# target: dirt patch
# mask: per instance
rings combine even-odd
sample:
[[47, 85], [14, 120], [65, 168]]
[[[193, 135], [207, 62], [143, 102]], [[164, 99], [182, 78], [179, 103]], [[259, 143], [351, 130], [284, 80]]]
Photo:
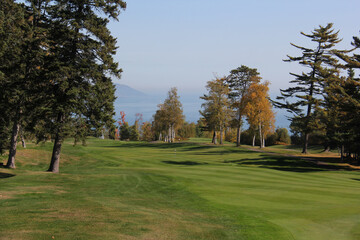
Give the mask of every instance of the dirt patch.
[[0, 200], [9, 199], [13, 198], [11, 197], [13, 196], [4, 193], [0, 193]]
[[[17, 151], [16, 159], [16, 163], [20, 163], [24, 166], [29, 165], [36, 166], [42, 164], [49, 164], [51, 157], [52, 153], [48, 151], [41, 150], [35, 149], [22, 149], [19, 151]], [[61, 157], [60, 164], [66, 164], [71, 162], [75, 160], [75, 161], [79, 160], [79, 158], [71, 156], [71, 157], [63, 153], [61, 153]]]
[[[29, 239], [29, 235], [33, 235], [35, 233], [39, 234], [43, 234], [45, 232], [38, 230], [32, 230], [18, 229], [17, 231], [13, 232], [8, 232], [6, 231], [2, 232], [2, 235], [5, 235], [0, 237], [1, 240], [18, 240]], [[50, 235], [49, 237], [51, 237]]]

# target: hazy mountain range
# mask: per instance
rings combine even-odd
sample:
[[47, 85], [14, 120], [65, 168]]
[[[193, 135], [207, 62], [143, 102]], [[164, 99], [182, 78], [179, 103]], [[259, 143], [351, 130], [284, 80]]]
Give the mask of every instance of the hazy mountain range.
[[[126, 115], [126, 120], [131, 126], [134, 122], [136, 113], [141, 113], [143, 116], [143, 121], [150, 121], [157, 109], [158, 104], [162, 104], [167, 96], [167, 92], [162, 93], [164, 94], [145, 93], [135, 89], [123, 84], [115, 84], [116, 88], [116, 96], [115, 105], [114, 103], [116, 114], [115, 118], [119, 120], [120, 111], [124, 111]], [[200, 117], [199, 111], [201, 108], [202, 101], [199, 97], [203, 94], [199, 93], [197, 94], [179, 94], [181, 102], [183, 106], [183, 112], [185, 116], [187, 122], [196, 122]], [[286, 115], [286, 111], [275, 109], [276, 115], [276, 126], [283, 127], [288, 127], [289, 123], [285, 116]]]

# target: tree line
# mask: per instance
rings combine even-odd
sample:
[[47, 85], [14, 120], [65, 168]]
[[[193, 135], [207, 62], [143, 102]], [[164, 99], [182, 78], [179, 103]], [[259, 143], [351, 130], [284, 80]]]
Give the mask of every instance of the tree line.
[[[338, 37], [339, 31], [333, 30], [333, 24], [329, 23], [325, 26], [320, 26], [309, 34], [300, 33], [316, 45], [312, 48], [290, 44], [302, 52], [301, 56], [295, 57], [289, 56], [284, 62], [296, 62], [308, 70], [301, 73], [290, 73], [294, 79], [289, 83], [293, 85], [286, 89], [281, 89], [281, 95], [275, 100], [269, 99], [268, 91], [269, 82], [262, 82], [257, 69], [244, 66], [231, 70], [229, 75], [208, 82], [206, 86], [208, 93], [200, 98], [205, 101], [200, 112], [202, 117], [196, 125], [204, 131], [212, 133], [212, 142], [216, 144], [218, 139], [222, 145], [224, 137], [230, 140], [236, 128], [236, 144], [240, 147], [242, 134], [249, 141], [248, 135], [252, 135], [252, 144], [255, 145], [256, 136], [260, 147], [265, 147], [265, 139], [270, 142], [282, 142], [291, 143], [286, 129], [274, 129], [275, 120], [272, 105], [278, 108], [285, 109], [292, 114], [289, 118], [293, 142], [303, 145], [303, 153], [308, 153], [309, 142], [317, 145], [324, 144], [324, 151], [339, 149], [341, 154], [341, 159], [360, 162], [360, 131], [358, 122], [360, 118], [360, 81], [355, 71], [360, 68], [360, 55], [351, 52], [360, 47], [360, 41], [358, 37], [353, 37], [352, 50], [341, 50], [334, 48], [341, 41]], [[244, 132], [242, 129], [246, 119], [249, 129]], [[159, 118], [162, 112], [160, 108], [155, 116]], [[166, 120], [163, 129], [168, 127]], [[162, 122], [155, 119], [156, 124]]]
[[[200, 112], [202, 116], [197, 123], [187, 123], [183, 114], [182, 106], [176, 88], [171, 88], [168, 93], [167, 97], [162, 104], [158, 104], [158, 109], [154, 115], [151, 122], [144, 122], [139, 129], [138, 138], [132, 138], [128, 133], [128, 123], [120, 123], [120, 136], [126, 136], [125, 140], [165, 141], [169, 143], [194, 137], [212, 137], [212, 143], [217, 144], [218, 138], [221, 145], [224, 140], [235, 142], [240, 146], [240, 139], [243, 134], [244, 138], [243, 143], [256, 145], [256, 136], [259, 142], [260, 147], [265, 147], [265, 138], [270, 145], [281, 142], [289, 145], [289, 136], [286, 129], [274, 129], [275, 120], [268, 94], [268, 89], [269, 82], [260, 83], [261, 79], [257, 70], [243, 65], [243, 66], [231, 71], [229, 77], [219, 78], [208, 82], [206, 87], [209, 92], [200, 98], [206, 102], [201, 106], [205, 109]], [[248, 122], [250, 127], [245, 133], [241, 131], [245, 118]], [[137, 121], [129, 129], [136, 129]], [[236, 129], [236, 139], [234, 139], [234, 129]], [[251, 135], [250, 144], [248, 136]]]
[[142, 123], [139, 118], [136, 118], [134, 125], [131, 126], [125, 121], [124, 116], [125, 113], [120, 113], [121, 117], [119, 123], [119, 127], [118, 131], [120, 140], [131, 140], [135, 141], [137, 140], [152, 141], [157, 140], [172, 143], [177, 140], [191, 137], [195, 137], [195, 132], [190, 126], [195, 126], [195, 124], [185, 122], [185, 117], [183, 113], [182, 105], [179, 98], [176, 87], [169, 89], [167, 98], [165, 99], [163, 103], [158, 105], [158, 109], [153, 116], [153, 120], [151, 122], [147, 121]]
[[16, 147], [18, 136], [25, 132], [40, 141], [50, 139], [54, 142], [53, 151], [48, 171], [55, 172], [59, 171], [60, 154], [63, 141], [66, 137], [71, 136], [79, 140], [84, 138], [89, 131], [99, 132], [106, 125], [109, 129], [113, 124], [114, 110], [113, 106], [115, 89], [110, 77], [120, 77], [121, 70], [113, 58], [116, 52], [116, 39], [111, 35], [107, 25], [110, 19], [117, 20], [120, 12], [126, 8], [126, 2], [119, 0], [84, 0], [80, 1], [60, 0], [27, 0], [23, 3], [18, 3], [12, 0], [3, 0], [0, 6], [0, 142], [0, 152], [9, 149], [9, 155], [6, 167], [15, 168]]
[[205, 102], [202, 105], [203, 110], [200, 111], [205, 130], [213, 132], [212, 143], [217, 144], [217, 134], [219, 131], [219, 135], [220, 144], [223, 144], [224, 135], [224, 131], [228, 132], [232, 129], [236, 129], [236, 141], [237, 147], [241, 145], [242, 128], [246, 119], [249, 126], [249, 131], [253, 137], [252, 145], [255, 145], [255, 139], [258, 135], [260, 142], [260, 148], [265, 147], [265, 140], [270, 134], [274, 133], [275, 127], [275, 120], [268, 94], [269, 88], [268, 89], [269, 82], [261, 82], [261, 78], [259, 72], [254, 68], [250, 68], [244, 65], [231, 71], [228, 76], [221, 78], [217, 78], [208, 82], [206, 86], [208, 93], [201, 97]]

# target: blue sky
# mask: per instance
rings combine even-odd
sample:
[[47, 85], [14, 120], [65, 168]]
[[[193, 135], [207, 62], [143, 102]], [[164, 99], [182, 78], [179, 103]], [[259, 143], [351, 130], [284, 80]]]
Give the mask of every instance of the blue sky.
[[109, 26], [114, 36], [118, 38], [118, 51], [116, 59], [124, 71], [121, 80], [115, 82], [122, 83], [148, 93], [165, 93], [172, 87], [178, 87], [180, 94], [195, 94], [204, 92], [206, 82], [213, 79], [215, 74], [219, 76], [227, 75], [230, 70], [242, 65], [257, 68], [264, 80], [271, 81], [270, 91], [272, 95], [277, 95], [280, 88], [286, 88], [291, 78], [288, 72], [296, 72], [307, 71], [294, 63], [286, 63], [282, 61], [288, 54], [296, 56], [301, 53], [289, 44], [292, 42], [299, 45], [310, 47], [314, 45], [308, 39], [300, 35], [300, 31], [308, 33], [318, 26], [333, 22], [335, 30], [340, 30], [339, 36], [344, 39], [339, 48], [350, 48], [350, 43], [355, 35], [359, 36], [360, 24], [358, 17], [360, 6], [360, 1], [351, 0], [337, 1], [330, 0], [276, 1], [266, 1], [262, 0], [252, 1], [245, 1], [225, 0], [221, 1], [205, 0], [127, 0], [128, 8], [119, 16], [119, 22], [111, 22]]

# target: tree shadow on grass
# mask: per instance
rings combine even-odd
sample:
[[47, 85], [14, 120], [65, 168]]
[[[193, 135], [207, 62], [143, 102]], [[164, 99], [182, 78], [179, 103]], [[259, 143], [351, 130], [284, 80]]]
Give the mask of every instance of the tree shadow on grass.
[[16, 176], [17, 175], [6, 173], [4, 173], [0, 172], [0, 179], [12, 177]]
[[120, 142], [119, 144], [107, 146], [102, 146], [100, 147], [109, 148], [140, 148], [138, 147], [145, 148], [143, 147], [154, 148], [167, 149], [183, 147], [190, 147], [195, 145], [191, 143], [158, 143], [156, 142], [152, 143], [148, 143], [142, 142], [134, 143]]
[[[316, 159], [311, 160], [313, 161], [303, 159], [296, 157], [277, 156], [271, 155], [262, 154], [260, 158], [248, 159], [250, 158], [244, 159], [228, 161], [225, 161], [225, 163], [235, 163], [239, 165], [248, 165], [255, 166], [283, 171], [300, 172], [308, 172], [325, 171], [346, 170], [350, 171], [354, 169], [344, 166], [331, 165], [323, 164], [318, 164]], [[322, 162], [325, 158], [321, 158]]]
[[100, 147], [109, 148], [143, 148], [164, 149], [175, 149], [180, 152], [181, 151], [185, 152], [198, 151], [211, 149], [216, 148], [216, 146], [210, 145], [206, 145], [194, 143], [181, 142], [179, 143], [170, 143], [156, 142], [148, 143], [144, 142], [134, 143], [129, 143], [123, 142], [117, 145], [103, 146]]
[[231, 154], [235, 153], [240, 154], [255, 154], [259, 153], [251, 150], [243, 149], [224, 148], [220, 148], [220, 149], [212, 151], [206, 152], [195, 153], [194, 155], [218, 155]]
[[192, 143], [192, 144], [188, 146], [184, 146], [187, 148], [183, 149], [181, 150], [183, 151], [188, 151], [201, 150], [212, 149], [216, 146], [210, 145], [201, 145], [196, 143]]
[[161, 161], [164, 163], [176, 165], [185, 165], [189, 166], [198, 165], [205, 165], [209, 163], [202, 163], [191, 161]]

